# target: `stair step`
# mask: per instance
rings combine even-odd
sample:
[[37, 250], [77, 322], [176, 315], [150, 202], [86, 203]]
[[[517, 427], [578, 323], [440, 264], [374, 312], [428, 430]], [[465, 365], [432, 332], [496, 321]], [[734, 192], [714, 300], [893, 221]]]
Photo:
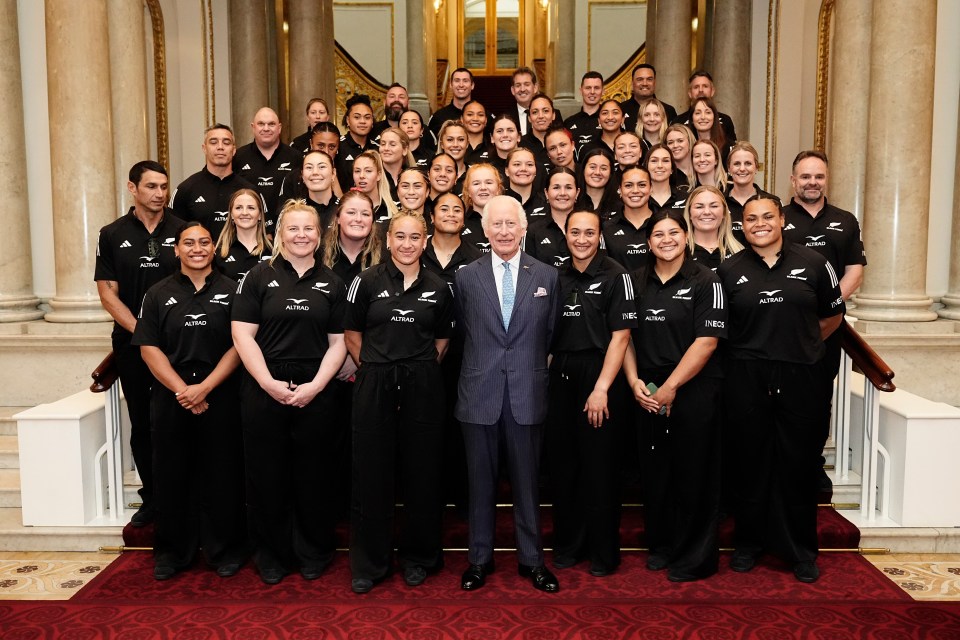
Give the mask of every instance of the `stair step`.
[[122, 526], [68, 527], [23, 527], [21, 508], [0, 508], [0, 551], [95, 551], [101, 547], [122, 545]]
[[19, 453], [17, 435], [0, 435], [0, 468], [5, 469], [19, 469]]
[[0, 406], [0, 436], [17, 434], [17, 422], [12, 416], [31, 407], [21, 406]]
[[6, 469], [0, 468], [0, 509], [5, 508], [14, 507], [18, 508], [21, 506], [20, 479], [19, 469]]

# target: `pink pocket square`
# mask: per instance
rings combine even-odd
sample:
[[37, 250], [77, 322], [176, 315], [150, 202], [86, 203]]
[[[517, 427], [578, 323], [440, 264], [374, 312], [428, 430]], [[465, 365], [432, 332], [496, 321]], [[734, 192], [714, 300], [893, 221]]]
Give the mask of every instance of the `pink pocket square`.
[[545, 288], [539, 286], [534, 294], [534, 297], [543, 297], [548, 295], [548, 293]]

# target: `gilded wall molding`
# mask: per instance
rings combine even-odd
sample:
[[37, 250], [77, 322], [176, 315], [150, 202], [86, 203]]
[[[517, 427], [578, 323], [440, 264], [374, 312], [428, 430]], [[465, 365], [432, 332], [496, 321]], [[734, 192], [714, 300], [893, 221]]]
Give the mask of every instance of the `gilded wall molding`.
[[153, 38], [153, 62], [154, 72], [157, 161], [165, 167], [169, 167], [169, 141], [167, 111], [166, 86], [165, 41], [163, 15], [159, 0], [144, 0], [150, 15]]
[[335, 41], [335, 73], [336, 103], [335, 107], [336, 117], [335, 122], [339, 125], [346, 111], [346, 100], [356, 94], [365, 94], [370, 97], [375, 119], [380, 120], [383, 115], [383, 103], [387, 90], [387, 86], [378, 81], [365, 71], [339, 43]]
[[778, 82], [779, 58], [780, 0], [770, 0], [768, 11], [767, 78], [765, 112], [766, 119], [765, 128], [764, 161], [766, 168], [764, 172], [764, 190], [771, 192], [775, 190], [777, 126], [776, 105]]
[[816, 90], [814, 142], [814, 149], [824, 150], [826, 146], [826, 137], [829, 83], [830, 53], [832, 22], [835, 0], [823, 0], [821, 6], [818, 22], [818, 40]]
[[614, 99], [622, 102], [632, 96], [632, 71], [637, 65], [646, 61], [646, 43], [643, 43], [630, 58], [626, 61], [608, 78], [604, 80], [604, 92], [602, 98], [603, 100]]
[[204, 67], [204, 118], [206, 127], [216, 123], [215, 73], [214, 44], [214, 29], [212, 7], [212, 0], [201, 0], [201, 50]]

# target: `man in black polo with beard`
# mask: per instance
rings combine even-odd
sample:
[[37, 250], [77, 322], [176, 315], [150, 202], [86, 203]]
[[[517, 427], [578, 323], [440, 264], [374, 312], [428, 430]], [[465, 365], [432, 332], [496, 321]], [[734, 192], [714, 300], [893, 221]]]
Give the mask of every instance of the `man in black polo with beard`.
[[166, 208], [168, 198], [168, 179], [166, 169], [156, 161], [140, 161], [130, 169], [127, 187], [135, 202], [126, 214], [100, 230], [94, 276], [102, 305], [115, 321], [112, 336], [112, 347], [131, 422], [131, 449], [142, 483], [139, 493], [143, 504], [130, 520], [134, 526], [141, 527], [153, 522], [155, 515], [153, 500], [154, 492], [150, 415], [150, 391], [154, 378], [141, 357], [139, 347], [130, 345], [145, 292], [153, 285], [180, 268], [174, 250], [176, 233], [184, 223]]
[[282, 207], [279, 196], [283, 190], [284, 182], [298, 182], [303, 154], [287, 145], [281, 143], [280, 136], [282, 126], [276, 113], [270, 107], [263, 107], [257, 112], [251, 125], [254, 135], [254, 141], [238, 149], [233, 160], [233, 168], [236, 173], [253, 184], [263, 200], [266, 209], [265, 220], [268, 234], [273, 234], [277, 215]]
[[252, 184], [233, 172], [232, 163], [236, 150], [233, 133], [229, 126], [218, 123], [209, 127], [205, 130], [202, 148], [205, 159], [205, 166], [199, 171], [181, 182], [173, 195], [172, 206], [175, 214], [184, 221], [200, 221], [210, 232], [215, 242], [229, 215], [228, 208], [230, 198], [234, 192], [242, 188], [255, 189]]
[[389, 86], [384, 99], [384, 118], [373, 125], [370, 135], [375, 142], [379, 143], [379, 136], [386, 129], [390, 127], [398, 127], [400, 118], [404, 111], [408, 110], [409, 106], [409, 96], [405, 87], [398, 83], [394, 83]]

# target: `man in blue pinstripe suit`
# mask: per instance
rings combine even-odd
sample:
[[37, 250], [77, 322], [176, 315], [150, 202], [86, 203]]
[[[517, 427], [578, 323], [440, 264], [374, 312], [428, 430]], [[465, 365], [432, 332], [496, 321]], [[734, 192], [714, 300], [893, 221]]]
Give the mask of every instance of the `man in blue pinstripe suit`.
[[498, 454], [502, 442], [506, 449], [513, 497], [519, 575], [530, 578], [535, 588], [552, 593], [560, 590], [556, 577], [545, 567], [540, 528], [538, 480], [543, 424], [547, 411], [548, 356], [554, 324], [560, 302], [557, 271], [519, 250], [528, 223], [521, 203], [507, 196], [493, 197], [482, 212], [482, 225], [492, 252], [456, 272], [455, 296], [465, 344], [455, 416], [462, 424], [467, 456], [469, 488], [469, 566], [462, 576], [462, 589], [479, 589], [494, 569], [493, 552]]

